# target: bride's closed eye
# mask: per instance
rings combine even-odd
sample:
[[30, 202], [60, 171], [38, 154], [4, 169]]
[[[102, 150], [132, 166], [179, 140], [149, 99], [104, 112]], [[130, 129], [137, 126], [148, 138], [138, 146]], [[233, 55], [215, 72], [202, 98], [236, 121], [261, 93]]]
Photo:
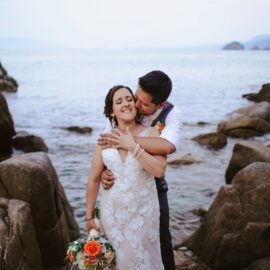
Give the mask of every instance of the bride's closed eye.
[[125, 98], [127, 99], [126, 100], [129, 102], [133, 101], [133, 98], [130, 96], [129, 96]]
[[[125, 101], [132, 102], [133, 100], [134, 99], [130, 96], [127, 96], [125, 99], [127, 100]], [[116, 104], [119, 105], [121, 104], [123, 99], [121, 98], [120, 98], [116, 100]]]

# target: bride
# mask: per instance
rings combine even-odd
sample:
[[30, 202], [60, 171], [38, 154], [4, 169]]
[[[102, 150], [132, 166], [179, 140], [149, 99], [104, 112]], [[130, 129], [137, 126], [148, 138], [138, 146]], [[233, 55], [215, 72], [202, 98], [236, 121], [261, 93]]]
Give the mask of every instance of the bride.
[[159, 136], [159, 131], [151, 127], [145, 128], [136, 120], [137, 112], [135, 105], [135, 98], [130, 88], [119, 85], [110, 89], [106, 97], [105, 102], [104, 115], [108, 117], [112, 124], [117, 126], [116, 132], [124, 145], [126, 145], [126, 149], [109, 148], [103, 149], [97, 144], [93, 156], [86, 194], [86, 230], [88, 231], [93, 228], [97, 228], [92, 218], [100, 185], [100, 176], [105, 167], [112, 171], [116, 180], [114, 185], [111, 189], [103, 191], [100, 204], [102, 228], [116, 251], [117, 270], [159, 270], [164, 269], [161, 257], [159, 237], [159, 205], [154, 177], [160, 177], [164, 175], [166, 164], [166, 158], [163, 156], [154, 156], [149, 154], [136, 143], [133, 136], [145, 136], [150, 137]]

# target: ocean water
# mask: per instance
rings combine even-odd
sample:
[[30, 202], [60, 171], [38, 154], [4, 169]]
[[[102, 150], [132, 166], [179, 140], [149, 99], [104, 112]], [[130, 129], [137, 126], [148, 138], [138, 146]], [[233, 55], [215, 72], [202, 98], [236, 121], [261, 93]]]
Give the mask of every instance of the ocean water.
[[[105, 123], [103, 115], [104, 98], [107, 92], [113, 85], [120, 84], [127, 85], [136, 90], [137, 78], [152, 70], [163, 69], [173, 80], [173, 91], [169, 100], [181, 109], [183, 116], [183, 123], [180, 152], [191, 153], [194, 157], [203, 161], [202, 163], [178, 167], [168, 167], [166, 172], [169, 189], [168, 193], [170, 208], [171, 227], [174, 245], [190, 234], [199, 224], [199, 218], [192, 213], [194, 209], [202, 208], [207, 209], [213, 201], [218, 190], [224, 183], [224, 176], [235, 143], [240, 140], [229, 139], [226, 147], [218, 151], [212, 151], [190, 140], [194, 136], [215, 130], [218, 123], [226, 118], [227, 113], [239, 108], [252, 104], [240, 96], [245, 93], [258, 91], [263, 83], [270, 82], [270, 51], [191, 51], [176, 49], [88, 50], [0, 50], [0, 60], [9, 73], [19, 82], [19, 88], [17, 94], [5, 94], [18, 131], [23, 130], [43, 137], [49, 148], [48, 152], [71, 204], [82, 233], [84, 233], [85, 197], [85, 190], [90, 167], [91, 156], [99, 134], [103, 131]], [[91, 126], [94, 130], [89, 136], [68, 132], [62, 128], [70, 125]], [[252, 139], [268, 142], [270, 137], [266, 136]], [[201, 127], [195, 124], [199, 121], [206, 121], [208, 125]]]

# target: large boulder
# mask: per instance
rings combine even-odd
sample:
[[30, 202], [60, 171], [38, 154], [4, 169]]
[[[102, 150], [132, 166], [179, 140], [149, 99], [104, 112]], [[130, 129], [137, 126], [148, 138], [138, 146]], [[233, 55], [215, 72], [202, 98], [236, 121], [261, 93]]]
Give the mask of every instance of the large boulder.
[[0, 61], [0, 93], [1, 91], [10, 92], [17, 92], [18, 86], [18, 84], [15, 79], [9, 76], [6, 70], [2, 65]]
[[192, 138], [193, 141], [197, 141], [199, 144], [204, 145], [211, 149], [215, 149], [215, 150], [223, 148], [227, 143], [227, 137], [222, 133], [213, 132], [213, 133], [202, 134]]
[[29, 204], [20, 200], [12, 199], [0, 198], [0, 261], [1, 269], [5, 270], [12, 269], [17, 269], [42, 270], [42, 263], [40, 251], [35, 232]]
[[12, 145], [15, 149], [20, 150], [21, 150], [28, 153], [31, 152], [37, 152], [41, 151], [46, 152], [48, 151], [48, 148], [44, 141], [41, 137], [35, 135], [29, 134], [26, 132], [21, 132], [23, 131], [19, 132], [12, 138]]
[[243, 97], [251, 101], [258, 102], [260, 102], [265, 101], [270, 102], [270, 83], [266, 84], [263, 84], [261, 90], [257, 93], [253, 93], [245, 94], [241, 97]]
[[12, 138], [15, 134], [15, 132], [13, 120], [11, 115], [9, 111], [8, 105], [5, 98], [1, 92], [0, 94], [0, 161], [1, 161], [9, 157], [12, 153], [12, 145], [11, 147]]
[[270, 133], [270, 123], [260, 118], [254, 117], [242, 117], [244, 118], [240, 118], [222, 122], [218, 125], [218, 132], [224, 133], [226, 135], [230, 137], [241, 138], [248, 138], [256, 136], [262, 136], [266, 133]]
[[31, 212], [34, 228], [42, 259], [42, 265], [44, 269], [59, 268], [65, 264], [66, 251], [69, 242], [79, 238], [79, 228], [74, 218], [73, 211], [67, 199], [63, 188], [59, 182], [54, 168], [46, 153], [40, 153], [23, 154], [4, 161], [0, 165], [0, 197], [22, 200], [30, 205]]
[[234, 145], [232, 156], [228, 166], [225, 174], [226, 184], [230, 184], [232, 181], [237, 172], [238, 172], [244, 168], [252, 163], [257, 162], [269, 162], [270, 164], [270, 148], [269, 148], [261, 143], [257, 142], [242, 142]]
[[184, 241], [184, 244], [193, 251], [205, 262], [214, 269], [219, 270], [237, 270], [242, 269], [248, 266], [254, 261], [269, 256], [270, 252], [270, 163], [253, 163], [239, 172], [233, 180], [232, 185], [221, 187], [214, 201], [208, 211], [201, 226], [189, 238]]
[[261, 103], [254, 104], [250, 106], [238, 109], [228, 114], [230, 118], [234, 119], [246, 117], [260, 118], [268, 122], [270, 122], [270, 103], [268, 102], [259, 102]]

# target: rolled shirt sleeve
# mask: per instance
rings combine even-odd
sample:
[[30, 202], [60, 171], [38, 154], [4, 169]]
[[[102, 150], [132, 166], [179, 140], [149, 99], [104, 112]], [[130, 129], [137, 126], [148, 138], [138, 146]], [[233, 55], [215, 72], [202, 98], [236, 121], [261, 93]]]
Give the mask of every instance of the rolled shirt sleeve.
[[160, 135], [160, 137], [165, 139], [172, 143], [175, 147], [177, 152], [177, 150], [179, 150], [181, 134], [182, 126], [182, 114], [180, 110], [176, 107], [174, 107], [167, 116], [166, 119], [165, 126]]

